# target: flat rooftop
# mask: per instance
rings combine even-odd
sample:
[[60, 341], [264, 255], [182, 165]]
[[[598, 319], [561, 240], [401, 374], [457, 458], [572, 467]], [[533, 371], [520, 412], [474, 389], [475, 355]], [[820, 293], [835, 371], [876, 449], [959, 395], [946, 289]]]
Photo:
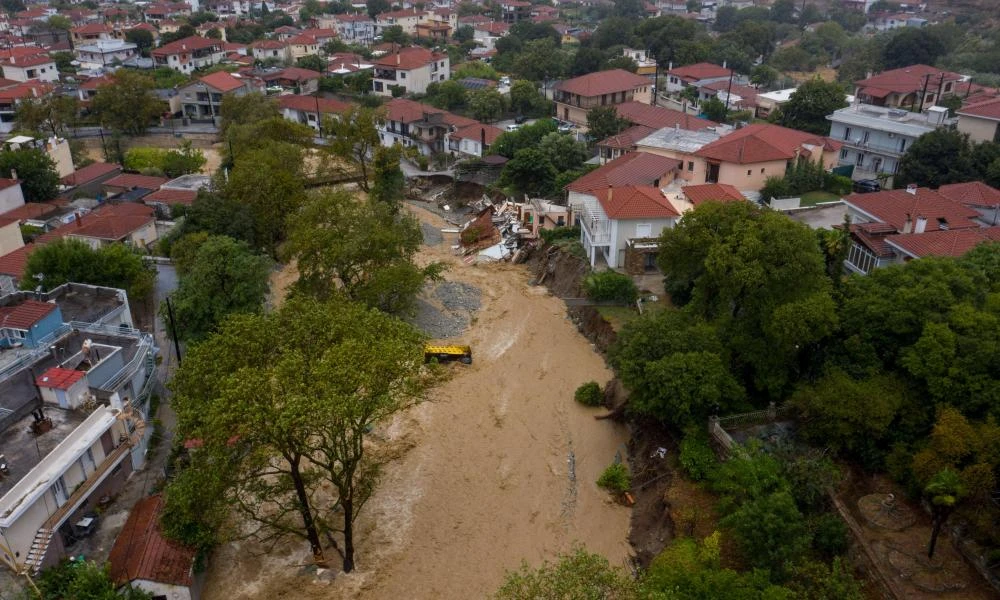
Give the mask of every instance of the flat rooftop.
[[653, 133], [637, 142], [637, 146], [640, 150], [644, 147], [657, 148], [676, 151], [688, 154], [695, 152], [704, 146], [717, 140], [721, 137], [718, 133], [708, 130], [691, 131], [677, 128], [664, 128]]
[[207, 189], [211, 183], [211, 177], [206, 175], [192, 174], [187, 174], [169, 181], [161, 186], [160, 188], [196, 191], [202, 189]]
[[14, 423], [0, 434], [0, 451], [6, 458], [9, 474], [0, 476], [0, 497], [6, 494], [46, 456], [86, 419], [89, 414], [78, 410], [71, 411], [49, 406], [40, 407], [46, 417], [52, 420], [52, 429], [37, 436], [31, 430], [31, 425], [35, 419], [30, 413]]
[[939, 115], [924, 113], [917, 113], [895, 108], [863, 104], [856, 104], [836, 111], [826, 118], [832, 121], [876, 130], [897, 133], [913, 137], [918, 137], [939, 127], [948, 126], [957, 122], [954, 118], [950, 119], [944, 118], [939, 126], [934, 119]]

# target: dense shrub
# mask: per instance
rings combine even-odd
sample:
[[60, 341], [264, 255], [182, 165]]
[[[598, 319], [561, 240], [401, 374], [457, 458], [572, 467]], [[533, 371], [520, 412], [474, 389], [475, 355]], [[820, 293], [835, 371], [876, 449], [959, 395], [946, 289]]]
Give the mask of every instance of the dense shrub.
[[587, 406], [599, 406], [603, 401], [604, 396], [600, 386], [596, 381], [590, 381], [583, 384], [576, 389], [574, 397], [576, 401]]
[[851, 193], [853, 183], [850, 177], [839, 175], [832, 173], [827, 173], [824, 178], [824, 191], [840, 195], [845, 195]]
[[824, 513], [815, 518], [812, 524], [813, 536], [813, 547], [819, 552], [828, 557], [838, 556], [847, 551], [849, 541], [847, 525], [836, 515], [831, 513]]
[[585, 294], [591, 299], [597, 301], [613, 301], [625, 303], [634, 303], [638, 296], [638, 290], [631, 278], [629, 276], [609, 270], [589, 275], [583, 282]]
[[700, 429], [688, 428], [680, 445], [679, 461], [686, 473], [694, 480], [699, 481], [710, 478], [717, 465], [717, 460], [706, 436]]
[[559, 227], [551, 229], [541, 229], [539, 233], [543, 240], [547, 243], [553, 243], [559, 240], [567, 239], [572, 240], [579, 240], [581, 233], [579, 226], [575, 227]]
[[611, 491], [621, 493], [628, 491], [631, 487], [631, 476], [626, 466], [621, 463], [614, 463], [607, 467], [597, 481], [597, 485]]

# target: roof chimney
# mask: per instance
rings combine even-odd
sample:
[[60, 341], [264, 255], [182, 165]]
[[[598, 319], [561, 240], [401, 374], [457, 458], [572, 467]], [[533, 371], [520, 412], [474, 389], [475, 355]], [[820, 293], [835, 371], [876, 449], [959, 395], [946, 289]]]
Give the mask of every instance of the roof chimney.
[[906, 190], [907, 193], [913, 195], [917, 195], [917, 192], [918, 188], [917, 184], [912, 183], [907, 185]]
[[910, 213], [906, 213], [905, 221], [903, 227], [902, 233], [907, 234], [911, 233], [913, 224], [911, 215]]
[[926, 231], [927, 218], [922, 216], [918, 216], [915, 224], [914, 233], [920, 234]]
[[401, 64], [401, 54], [398, 52], [397, 51], [396, 58], [396, 64], [399, 65]]

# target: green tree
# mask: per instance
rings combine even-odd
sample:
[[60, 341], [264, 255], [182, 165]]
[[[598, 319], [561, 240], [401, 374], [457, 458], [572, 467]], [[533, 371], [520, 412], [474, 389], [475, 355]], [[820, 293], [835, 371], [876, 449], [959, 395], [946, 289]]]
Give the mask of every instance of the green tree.
[[536, 149], [543, 137], [558, 130], [554, 121], [550, 119], [541, 119], [532, 124], [524, 126], [515, 131], [502, 133], [490, 148], [496, 153], [507, 158], [513, 158], [518, 151], [528, 148]]
[[406, 46], [410, 44], [411, 40], [410, 36], [403, 29], [401, 25], [390, 25], [382, 29], [382, 42], [385, 43], [399, 44], [401, 46]]
[[375, 19], [378, 14], [391, 10], [392, 3], [387, 0], [367, 0], [366, 7], [367, 12], [370, 18]]
[[894, 34], [884, 48], [882, 58], [886, 69], [892, 69], [901, 68], [917, 64], [933, 65], [946, 52], [946, 48], [938, 37], [932, 33], [923, 29], [906, 27]]
[[321, 74], [325, 72], [327, 67], [326, 61], [318, 55], [312, 54], [297, 59], [296, 64], [297, 67], [313, 71]]
[[[64, 561], [43, 571], [35, 584], [42, 600], [152, 600], [152, 594], [129, 586], [121, 594], [117, 591], [115, 582], [110, 578], [109, 565], [88, 561]], [[38, 596], [32, 594], [27, 596], [33, 599]]]
[[196, 173], [200, 172], [202, 168], [206, 164], [207, 160], [201, 150], [193, 147], [190, 140], [184, 140], [177, 150], [170, 150], [165, 153], [162, 168], [166, 177], [175, 178], [187, 174]]
[[197, 231], [180, 237], [171, 245], [169, 255], [178, 275], [182, 277], [186, 275], [194, 265], [196, 261], [198, 251], [203, 244], [209, 239], [210, 235], [208, 231]]
[[226, 139], [230, 126], [252, 124], [258, 121], [280, 117], [281, 115], [276, 101], [259, 93], [251, 93], [241, 96], [230, 94], [224, 95], [220, 106], [220, 136]]
[[599, 142], [619, 133], [630, 126], [630, 122], [626, 119], [618, 116], [617, 110], [615, 106], [607, 106], [594, 108], [587, 112], [588, 133], [589, 137], [595, 142]]
[[361, 106], [351, 108], [338, 119], [328, 120], [324, 125], [324, 130], [330, 140], [329, 148], [334, 155], [350, 163], [361, 175], [360, 188], [366, 192], [370, 191], [369, 182], [371, 175], [371, 159], [374, 155], [374, 151], [381, 143], [379, 127], [385, 120], [384, 111]]
[[125, 32], [125, 41], [136, 44], [137, 48], [143, 57], [148, 57], [155, 42], [151, 32], [143, 29], [131, 29]]
[[777, 69], [767, 65], [762, 64], [754, 67], [751, 73], [751, 82], [758, 87], [768, 89], [778, 81], [781, 74]]
[[400, 166], [400, 162], [402, 154], [402, 148], [397, 145], [387, 148], [381, 145], [376, 147], [372, 162], [373, 174], [373, 181], [369, 197], [372, 201], [382, 203], [390, 207], [393, 213], [398, 213], [400, 204], [404, 197], [405, 185], [405, 178]]
[[825, 135], [829, 133], [830, 126], [826, 117], [836, 110], [847, 106], [846, 98], [843, 89], [839, 84], [832, 82], [826, 82], [818, 78], [814, 78], [802, 84], [791, 96], [788, 102], [781, 107], [780, 125], [787, 127], [820, 135]]
[[571, 136], [556, 132], [545, 134], [539, 143], [538, 150], [542, 152], [557, 171], [562, 172], [569, 171], [580, 168], [589, 156], [585, 144], [577, 141]]
[[770, 18], [779, 23], [792, 23], [796, 22], [795, 15], [797, 9], [795, 0], [775, 0], [770, 7]]
[[154, 94], [155, 84], [150, 77], [128, 69], [119, 69], [113, 76], [113, 81], [109, 84], [99, 87], [90, 108], [98, 117], [102, 125], [124, 135], [138, 136], [143, 134], [153, 120], [162, 114], [167, 106]]
[[[213, 236], [206, 239], [198, 246], [191, 263], [185, 266], [177, 289], [171, 297], [176, 335], [184, 340], [200, 340], [212, 333], [229, 314], [259, 312], [263, 307], [263, 302], [267, 293], [270, 264], [267, 258], [254, 253], [246, 243], [223, 236]], [[165, 303], [159, 310], [165, 321], [171, 327]]]
[[937, 539], [944, 524], [965, 494], [965, 489], [958, 474], [950, 469], [944, 469], [935, 475], [924, 488], [924, 492], [931, 504], [932, 520], [932, 530], [928, 548], [928, 557], [933, 558], [936, 546]]
[[513, 158], [507, 162], [502, 171], [499, 183], [503, 186], [510, 186], [518, 192], [524, 194], [537, 197], [544, 196], [554, 193], [554, 183], [558, 173], [546, 154], [539, 149], [527, 148], [516, 152]]
[[286, 256], [297, 261], [299, 276], [293, 287], [294, 293], [324, 300], [342, 294], [351, 300], [388, 313], [400, 313], [410, 308], [416, 295], [427, 280], [438, 276], [442, 267], [436, 263], [420, 268], [412, 260], [423, 240], [420, 227], [414, 216], [398, 213], [391, 204], [372, 200], [359, 200], [343, 189], [316, 194], [289, 220], [288, 240], [285, 246]]
[[245, 520], [248, 535], [274, 540], [288, 535], [308, 541], [317, 565], [327, 565], [322, 539], [339, 532], [344, 572], [354, 570], [354, 523], [376, 486], [379, 462], [366, 443], [368, 433], [378, 424], [419, 399], [422, 387], [417, 377], [422, 361], [422, 338], [410, 326], [394, 318], [354, 304], [293, 298], [272, 314], [237, 314], [224, 321], [218, 333], [191, 348], [173, 380], [172, 405], [178, 414], [178, 434], [182, 439], [199, 438], [204, 443], [197, 453], [213, 460], [202, 460], [192, 477], [221, 477], [222, 486], [205, 485], [200, 500], [206, 508], [226, 505]]
[[450, 79], [442, 82], [435, 82], [428, 85], [427, 90], [427, 102], [436, 107], [446, 110], [453, 110], [466, 104], [467, 98], [467, 89], [455, 80]]
[[963, 182], [979, 178], [981, 174], [977, 173], [973, 160], [972, 149], [968, 135], [953, 129], [940, 128], [921, 136], [910, 145], [900, 162], [899, 169], [894, 181], [900, 187], [910, 184], [926, 187], [936, 188], [946, 184]]
[[473, 118], [486, 123], [497, 121], [506, 109], [507, 102], [506, 97], [496, 90], [491, 88], [473, 91], [468, 94], [468, 106]]
[[0, 175], [7, 178], [17, 178], [20, 182], [24, 197], [27, 202], [40, 202], [55, 199], [58, 193], [59, 177], [54, 161], [41, 149], [28, 148], [19, 150], [0, 152]]
[[830, 295], [830, 282], [825, 271], [823, 258], [812, 231], [777, 214], [743, 202], [731, 203], [706, 203], [685, 214], [679, 225], [661, 234], [658, 262], [665, 275], [665, 286], [675, 303], [685, 305], [692, 314], [715, 324], [731, 352], [737, 371], [751, 374], [747, 383], [760, 390], [776, 395], [800, 368], [799, 362], [807, 359], [817, 343], [831, 333], [837, 321], [836, 307]]
[[604, 53], [597, 48], [584, 46], [579, 48], [575, 52], [568, 68], [568, 75], [575, 77], [599, 71], [601, 66], [605, 59]]
[[546, 562], [536, 569], [531, 569], [525, 562], [517, 572], [508, 572], [503, 584], [494, 596], [495, 600], [523, 600], [528, 598], [542, 600], [577, 599], [629, 600], [635, 597], [633, 581], [623, 572], [611, 566], [604, 557], [586, 552], [583, 548], [577, 547], [570, 553], [560, 556], [557, 563]]
[[700, 108], [706, 119], [720, 123], [725, 123], [728, 119], [728, 110], [724, 102], [715, 96], [701, 102]]
[[453, 38], [455, 41], [460, 43], [472, 40], [474, 37], [474, 28], [470, 25], [460, 25], [453, 34]]
[[537, 88], [532, 82], [523, 80], [517, 80], [512, 83], [509, 95], [510, 99], [510, 106], [511, 110], [520, 115], [531, 116], [542, 116], [548, 114], [549, 101], [539, 92]]
[[130, 298], [137, 301], [144, 298], [152, 291], [155, 273], [136, 252], [122, 244], [111, 244], [95, 250], [80, 240], [62, 238], [39, 247], [29, 256], [21, 283], [23, 288], [32, 289], [39, 285], [46, 292], [68, 282], [74, 282], [125, 289]]
[[278, 243], [284, 238], [285, 219], [301, 205], [305, 198], [304, 181], [302, 172], [303, 154], [301, 147], [283, 142], [268, 142], [262, 146], [240, 155], [228, 178], [223, 193], [228, 199], [244, 206], [252, 218], [254, 226], [254, 236], [253, 247], [272, 256], [276, 255]]
[[733, 533], [734, 542], [745, 560], [754, 567], [771, 569], [779, 573], [784, 571], [809, 548], [810, 540], [808, 528], [791, 495], [784, 491], [773, 493], [748, 502], [719, 522]]
[[517, 56], [510, 70], [517, 78], [532, 81], [547, 81], [559, 77], [566, 71], [567, 61], [565, 53], [560, 50], [552, 39], [546, 38], [533, 40], [525, 43], [523, 49]]
[[20, 130], [43, 133], [58, 137], [65, 136], [68, 128], [76, 122], [79, 109], [79, 102], [75, 97], [58, 94], [52, 94], [39, 99], [29, 98], [21, 101], [16, 105], [15, 120], [15, 127]]

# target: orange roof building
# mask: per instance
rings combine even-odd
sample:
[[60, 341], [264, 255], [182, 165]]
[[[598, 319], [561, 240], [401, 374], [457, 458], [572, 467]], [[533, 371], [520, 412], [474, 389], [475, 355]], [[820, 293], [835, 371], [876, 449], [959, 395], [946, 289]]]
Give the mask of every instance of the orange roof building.
[[587, 115], [591, 109], [604, 106], [614, 106], [634, 101], [649, 105], [652, 84], [649, 79], [621, 69], [613, 69], [588, 74], [561, 82], [556, 88], [556, 99], [557, 118], [582, 126], [587, 124]]

